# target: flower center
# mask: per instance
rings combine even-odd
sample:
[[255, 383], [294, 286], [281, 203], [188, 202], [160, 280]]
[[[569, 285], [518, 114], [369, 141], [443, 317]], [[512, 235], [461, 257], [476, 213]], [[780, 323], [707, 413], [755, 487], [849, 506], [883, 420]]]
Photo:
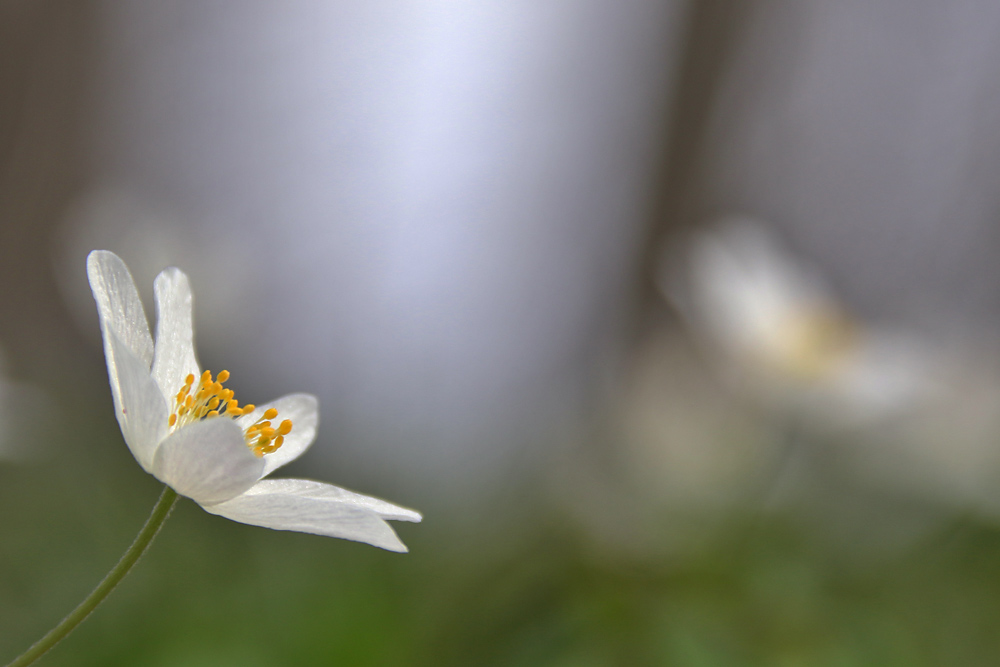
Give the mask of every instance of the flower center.
[[[168, 419], [171, 431], [200, 420], [221, 417], [227, 417], [231, 419], [251, 414], [256, 408], [252, 403], [241, 407], [235, 398], [232, 390], [223, 387], [223, 383], [229, 379], [230, 373], [226, 370], [221, 371], [214, 381], [210, 371], [205, 370], [195, 386], [195, 377], [192, 373], [185, 378], [185, 383], [175, 397], [174, 408]], [[244, 429], [244, 437], [246, 444], [256, 456], [260, 457], [273, 452], [282, 446], [285, 437], [292, 429], [292, 421], [287, 419], [282, 421], [277, 427], [272, 426], [272, 422], [278, 415], [276, 408], [270, 408], [256, 421]]]

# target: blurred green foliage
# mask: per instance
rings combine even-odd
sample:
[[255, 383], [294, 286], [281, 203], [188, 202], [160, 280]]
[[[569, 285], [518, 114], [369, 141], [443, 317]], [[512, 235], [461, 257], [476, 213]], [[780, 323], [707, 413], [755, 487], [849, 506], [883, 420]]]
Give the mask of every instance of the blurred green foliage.
[[[736, 514], [697, 547], [671, 552], [619, 549], [593, 537], [540, 492], [529, 510], [494, 511], [473, 525], [430, 513], [422, 525], [397, 524], [412, 553], [400, 556], [355, 543], [244, 526], [210, 515], [184, 499], [138, 567], [91, 618], [38, 664], [48, 665], [257, 667], [299, 665], [531, 665], [587, 667], [634, 665], [728, 666], [993, 665], [1000, 654], [1000, 530], [968, 518], [942, 523], [905, 548], [875, 557], [844, 557], [850, 550], [831, 547], [820, 526], [769, 516]], [[109, 569], [137, 531], [160, 490], [157, 483], [137, 467], [108, 420], [89, 425], [83, 415], [74, 421], [76, 442], [40, 462], [0, 467], [0, 659], [11, 659], [70, 610]], [[653, 529], [669, 535], [671, 522], [664, 517]]]

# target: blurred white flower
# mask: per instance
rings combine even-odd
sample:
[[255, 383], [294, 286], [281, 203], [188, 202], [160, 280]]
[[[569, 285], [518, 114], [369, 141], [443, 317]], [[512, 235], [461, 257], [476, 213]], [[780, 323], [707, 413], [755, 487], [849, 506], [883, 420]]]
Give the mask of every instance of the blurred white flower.
[[664, 276], [661, 286], [699, 338], [707, 339], [712, 356], [722, 356], [723, 370], [749, 393], [785, 408], [804, 410], [814, 416], [833, 419], [839, 423], [855, 423], [894, 414], [917, 405], [937, 391], [937, 364], [927, 345], [913, 336], [865, 324], [849, 314], [815, 268], [788, 253], [765, 227], [745, 218], [727, 221], [696, 238], [690, 249], [687, 276]]
[[[215, 379], [198, 367], [193, 344], [192, 297], [186, 274], [172, 267], [157, 275], [154, 285], [157, 314], [155, 346], [136, 287], [125, 263], [110, 251], [93, 251], [88, 257], [88, 275], [99, 313], [115, 410], [125, 441], [142, 468], [211, 512], [237, 521], [281, 530], [292, 530], [360, 541], [394, 551], [407, 551], [386, 520], [421, 521], [420, 513], [320, 482], [299, 479], [263, 480], [266, 475], [301, 455], [314, 442], [318, 420], [317, 400], [309, 394], [292, 394], [262, 406], [239, 406], [231, 390], [222, 387], [230, 373], [222, 370]], [[279, 415], [285, 417], [276, 427], [271, 424]]]
[[[979, 510], [1000, 517], [1000, 450], [995, 446], [1000, 432], [1000, 358], [995, 337], [986, 334], [945, 337], [884, 327], [853, 317], [815, 267], [788, 252], [765, 226], [745, 218], [725, 221], [696, 238], [688, 250], [687, 260], [666, 268], [684, 267], [680, 274], [662, 274], [660, 287], [675, 304], [721, 378], [749, 404], [756, 401], [764, 408], [765, 422], [777, 428], [776, 441], [793, 434], [793, 441], [836, 442], [840, 475], [850, 471], [855, 482], [878, 493], [893, 489], [904, 494], [936, 499], [954, 507]], [[714, 437], [719, 424], [732, 420], [733, 407], [722, 396], [714, 399], [718, 413], [703, 420], [708, 426], [696, 429], [697, 410], [685, 411], [686, 428]], [[653, 434], [637, 439], [654, 453], [670, 435], [662, 425]], [[690, 440], [670, 438], [671, 454]], [[642, 454], [639, 465], [650, 465], [651, 455]], [[693, 380], [672, 378], [684, 388]]]

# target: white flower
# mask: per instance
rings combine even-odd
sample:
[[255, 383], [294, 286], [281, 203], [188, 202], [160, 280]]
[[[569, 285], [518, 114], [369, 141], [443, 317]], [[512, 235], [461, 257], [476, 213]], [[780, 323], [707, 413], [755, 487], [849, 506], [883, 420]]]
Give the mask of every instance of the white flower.
[[852, 317], [814, 266], [788, 253], [766, 227], [746, 218], [726, 221], [696, 239], [691, 249], [688, 275], [680, 281], [663, 280], [662, 287], [695, 331], [710, 340], [713, 349], [726, 357], [729, 371], [740, 371], [749, 391], [782, 404], [833, 417], [840, 423], [871, 420], [911, 409], [927, 400], [936, 389], [934, 355], [926, 343], [905, 332], [878, 328]]
[[192, 297], [187, 276], [177, 268], [167, 268], [154, 281], [157, 318], [155, 346], [136, 287], [125, 263], [111, 251], [93, 251], [88, 257], [88, 277], [98, 307], [115, 410], [126, 443], [143, 469], [208, 511], [239, 522], [283, 530], [293, 530], [365, 542], [389, 550], [405, 552], [406, 548], [385, 520], [421, 521], [420, 513], [320, 482], [296, 479], [261, 479], [277, 468], [300, 456], [314, 441], [318, 420], [318, 405], [315, 396], [294, 393], [263, 406], [239, 406], [232, 393], [221, 385], [230, 375], [222, 370], [215, 379], [198, 367], [193, 344]]

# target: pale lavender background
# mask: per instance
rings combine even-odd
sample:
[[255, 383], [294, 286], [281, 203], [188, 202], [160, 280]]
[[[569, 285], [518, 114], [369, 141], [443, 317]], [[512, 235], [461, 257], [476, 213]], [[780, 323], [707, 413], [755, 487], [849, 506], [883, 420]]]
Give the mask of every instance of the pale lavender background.
[[467, 491], [520, 465], [536, 465], [565, 423], [580, 421], [622, 351], [645, 227], [655, 218], [656, 164], [661, 162], [683, 13], [675, 0], [594, 0], [454, 2], [288, 2], [105, 3], [102, 20], [104, 46], [93, 139], [92, 197], [130, 202], [91, 212], [73, 253], [100, 244], [120, 251], [144, 282], [165, 262], [187, 267], [195, 282], [202, 361], [229, 368], [255, 391], [313, 391], [322, 399], [322, 433], [311, 463], [422, 489]]

